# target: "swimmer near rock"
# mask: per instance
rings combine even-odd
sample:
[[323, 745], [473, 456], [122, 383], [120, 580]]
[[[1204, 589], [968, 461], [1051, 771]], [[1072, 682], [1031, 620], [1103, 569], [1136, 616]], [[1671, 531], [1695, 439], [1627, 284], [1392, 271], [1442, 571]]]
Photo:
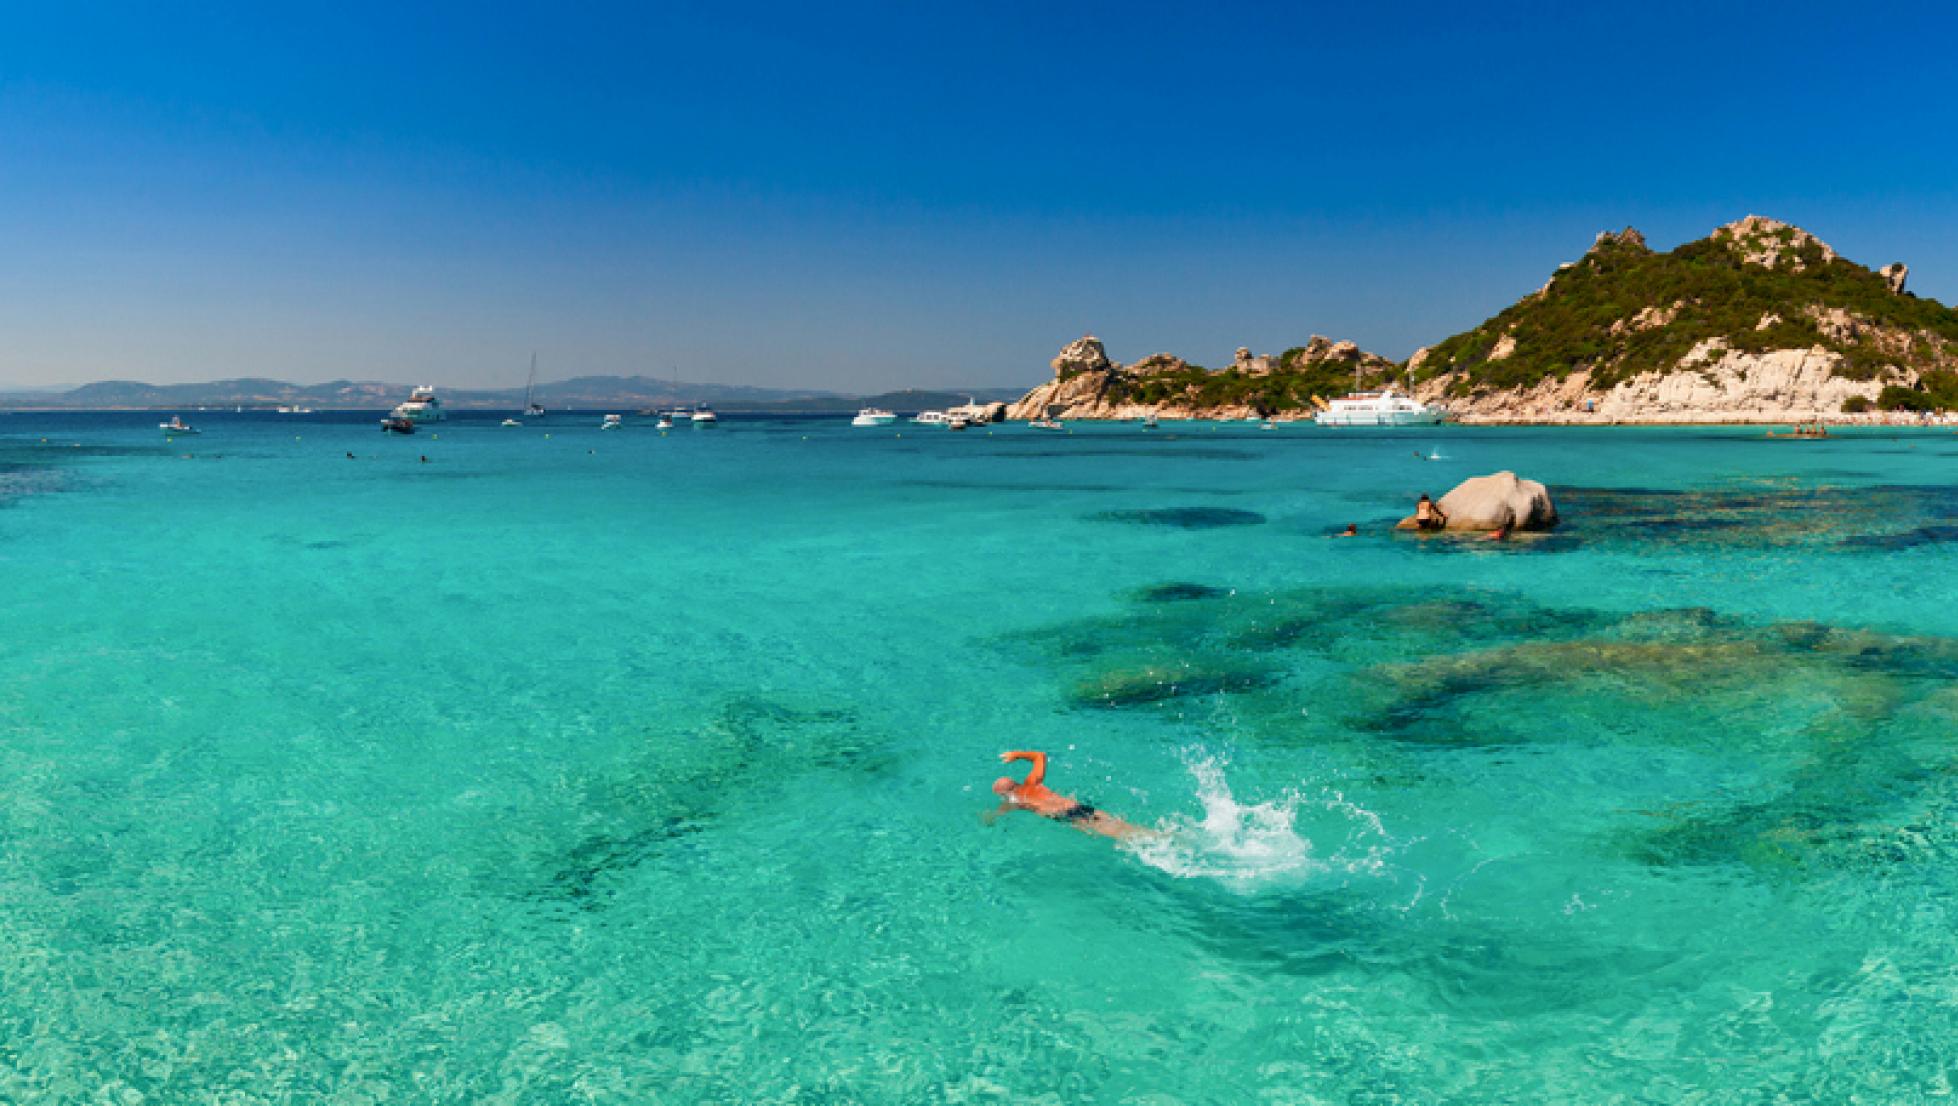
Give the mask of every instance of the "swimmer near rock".
[[1033, 767], [1022, 782], [1005, 775], [994, 781], [993, 792], [1001, 797], [1001, 805], [986, 815], [988, 824], [1007, 812], [1024, 811], [1071, 825], [1079, 830], [1120, 840], [1152, 836], [1154, 832], [1101, 811], [1073, 797], [1057, 793], [1044, 784], [1047, 757], [1043, 752], [1022, 750], [1001, 752], [1001, 762], [1029, 761]]

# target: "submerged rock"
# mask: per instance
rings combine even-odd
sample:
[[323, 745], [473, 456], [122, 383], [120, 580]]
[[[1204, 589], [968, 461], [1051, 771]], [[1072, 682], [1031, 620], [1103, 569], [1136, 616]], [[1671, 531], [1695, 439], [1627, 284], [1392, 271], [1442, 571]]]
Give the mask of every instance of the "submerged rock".
[[[1518, 531], [1539, 531], [1554, 528], [1560, 521], [1546, 487], [1538, 482], [1519, 478], [1512, 472], [1504, 471], [1492, 475], [1469, 478], [1443, 496], [1437, 506], [1446, 519], [1445, 529], [1487, 531], [1506, 526]], [[1418, 530], [1413, 515], [1397, 524], [1397, 529]]]
[[1123, 510], [1100, 512], [1089, 517], [1095, 521], [1122, 522], [1187, 529], [1210, 529], [1237, 526], [1261, 525], [1266, 521], [1265, 516], [1248, 510], [1214, 508], [1167, 508], [1161, 509]]
[[1180, 581], [1156, 585], [1142, 589], [1137, 595], [1142, 601], [1150, 603], [1170, 603], [1215, 598], [1226, 594], [1225, 589], [1197, 583]]

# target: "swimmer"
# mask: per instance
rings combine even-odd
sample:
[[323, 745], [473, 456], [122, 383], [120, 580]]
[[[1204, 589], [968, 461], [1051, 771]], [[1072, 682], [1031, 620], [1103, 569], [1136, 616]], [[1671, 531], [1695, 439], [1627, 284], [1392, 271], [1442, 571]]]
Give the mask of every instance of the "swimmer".
[[1030, 761], [1033, 766], [1024, 782], [1017, 782], [1010, 777], [1001, 777], [993, 784], [993, 791], [1002, 798], [1001, 806], [987, 815], [988, 824], [1000, 815], [1018, 810], [1026, 810], [1054, 820], [1070, 824], [1081, 831], [1121, 839], [1150, 835], [1154, 832], [1098, 810], [1091, 805], [1048, 789], [1043, 782], [1046, 766], [1046, 754], [1038, 751], [1008, 751], [1000, 754], [1000, 761], [1008, 763], [1018, 760]]
[[1414, 518], [1417, 528], [1421, 530], [1437, 530], [1446, 528], [1447, 517], [1427, 493], [1422, 493], [1417, 502]]
[[420, 455], [420, 463], [425, 464], [429, 463], [429, 458], [425, 455]]
[[1357, 524], [1349, 523], [1342, 531], [1335, 535], [1337, 537], [1349, 537], [1358, 535]]

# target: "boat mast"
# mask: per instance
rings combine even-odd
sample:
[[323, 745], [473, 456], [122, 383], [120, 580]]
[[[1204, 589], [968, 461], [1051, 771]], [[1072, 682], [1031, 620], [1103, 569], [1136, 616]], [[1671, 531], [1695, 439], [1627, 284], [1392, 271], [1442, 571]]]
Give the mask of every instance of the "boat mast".
[[537, 359], [535, 351], [533, 351], [526, 387], [525, 406], [526, 413], [533, 407], [532, 397]]

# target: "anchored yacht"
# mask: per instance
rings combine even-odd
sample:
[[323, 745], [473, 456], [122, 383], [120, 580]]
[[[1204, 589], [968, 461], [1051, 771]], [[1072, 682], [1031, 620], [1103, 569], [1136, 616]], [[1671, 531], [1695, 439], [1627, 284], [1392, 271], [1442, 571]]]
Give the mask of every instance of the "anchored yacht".
[[1448, 413], [1440, 406], [1424, 404], [1390, 389], [1374, 392], [1355, 392], [1326, 404], [1316, 417], [1317, 425], [1332, 427], [1433, 425], [1443, 422]]
[[897, 420], [897, 416], [893, 412], [873, 407], [867, 407], [860, 410], [850, 423], [854, 427], [879, 427], [893, 425]]
[[398, 405], [390, 412], [389, 419], [403, 420], [414, 424], [443, 421], [446, 415], [436, 394], [433, 386], [424, 385], [414, 389], [408, 400]]

